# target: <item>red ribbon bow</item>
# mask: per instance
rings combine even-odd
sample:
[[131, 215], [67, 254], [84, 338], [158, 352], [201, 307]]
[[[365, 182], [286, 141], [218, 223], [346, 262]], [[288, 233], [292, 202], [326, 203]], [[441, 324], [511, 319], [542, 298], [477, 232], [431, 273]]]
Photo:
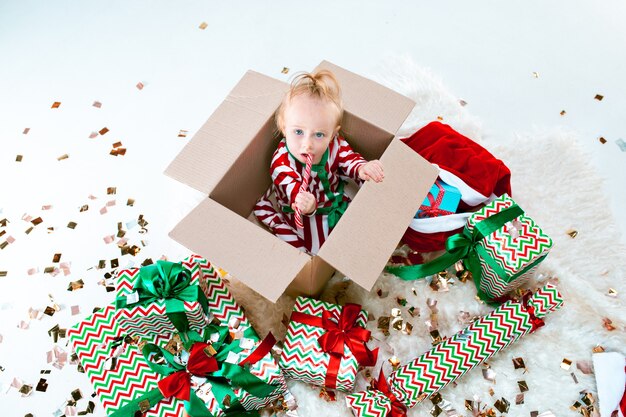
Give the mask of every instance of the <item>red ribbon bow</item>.
[[292, 312], [291, 320], [312, 326], [321, 327], [327, 331], [317, 339], [322, 350], [330, 355], [325, 381], [325, 386], [332, 389], [336, 388], [338, 373], [344, 353], [345, 345], [349, 348], [360, 365], [365, 366], [375, 366], [378, 350], [370, 351], [365, 344], [369, 339], [371, 332], [355, 324], [362, 309], [360, 305], [349, 303], [343, 307], [342, 312], [338, 318], [326, 310], [322, 311], [322, 318], [298, 312]]
[[378, 380], [372, 380], [372, 386], [374, 389], [379, 391], [387, 397], [391, 402], [391, 417], [406, 417], [407, 408], [405, 404], [403, 403], [392, 393], [381, 368], [380, 374]]
[[522, 304], [528, 314], [529, 313], [531, 326], [532, 326], [531, 333], [535, 331], [540, 327], [546, 325], [542, 318], [538, 318], [535, 314], [535, 310], [534, 306], [529, 304], [530, 298], [533, 295], [532, 292], [527, 292], [522, 298]]
[[190, 352], [186, 369], [175, 372], [157, 383], [164, 397], [174, 397], [186, 401], [190, 400], [191, 380], [191, 375], [203, 377], [210, 373], [218, 370], [219, 368], [216, 358], [207, 355], [203, 350], [210, 345], [203, 342], [197, 342], [192, 347]]

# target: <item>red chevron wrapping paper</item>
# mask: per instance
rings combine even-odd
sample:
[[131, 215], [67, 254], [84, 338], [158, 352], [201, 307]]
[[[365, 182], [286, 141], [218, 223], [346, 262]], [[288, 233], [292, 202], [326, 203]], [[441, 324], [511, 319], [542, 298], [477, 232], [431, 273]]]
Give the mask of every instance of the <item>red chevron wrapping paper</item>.
[[[120, 325], [114, 305], [109, 305], [79, 323], [68, 331], [68, 335], [84, 369], [92, 383], [106, 413], [110, 414], [127, 404], [133, 399], [157, 387], [157, 383], [162, 377], [150, 369], [139, 349], [136, 345], [122, 344], [116, 347], [114, 342], [129, 334]], [[207, 297], [209, 313], [223, 323], [228, 323], [233, 332], [249, 327], [248, 320], [213, 267], [206, 259], [193, 255], [185, 261], [192, 262], [200, 268], [205, 278], [201, 286]], [[267, 406], [281, 396], [290, 396], [284, 379], [276, 362], [270, 353], [249, 368], [251, 373], [269, 383], [281, 387], [268, 398], [257, 398], [239, 388], [233, 390], [243, 406], [249, 410], [259, 409]], [[165, 399], [145, 414], [146, 417], [178, 417], [183, 415], [184, 407], [182, 402], [175, 399]], [[225, 416], [224, 411], [209, 391], [202, 396], [205, 400], [208, 409], [217, 417]], [[169, 341], [171, 334], [142, 339], [163, 346]], [[260, 342], [257, 337], [254, 347], [244, 352], [239, 359], [244, 360]]]
[[[325, 386], [327, 372], [330, 361], [330, 354], [323, 351], [317, 339], [326, 332], [324, 328], [301, 323], [291, 320], [288, 327], [283, 349], [279, 363], [285, 377], [320, 386]], [[336, 382], [336, 389], [346, 392], [352, 392], [359, 364], [353, 353], [346, 345], [339, 366]], [[338, 317], [342, 311], [341, 306], [305, 297], [297, 297], [293, 311], [321, 318], [324, 311], [328, 311]], [[365, 329], [368, 315], [365, 310], [361, 310], [355, 325]]]
[[533, 294], [526, 302], [507, 301], [489, 314], [473, 322], [469, 327], [440, 343], [428, 352], [396, 370], [386, 379], [391, 393], [387, 395], [377, 390], [371, 390], [348, 395], [346, 401], [356, 417], [392, 417], [392, 409], [393, 401], [397, 401], [409, 408], [413, 407], [488, 359], [541, 325], [544, 317], [562, 306], [563, 302], [560, 294], [554, 286], [549, 284]]
[[[118, 320], [120, 325], [127, 333], [148, 338], [153, 335], [175, 333], [176, 329], [166, 314], [166, 305], [165, 300], [159, 300], [144, 306], [140, 305], [119, 309], [119, 315]], [[185, 314], [189, 322], [190, 329], [201, 332], [206, 324], [206, 316], [200, 303], [196, 301], [190, 302], [184, 302]], [[121, 269], [117, 278], [117, 297], [123, 297], [132, 293], [135, 282], [139, 275], [140, 268]], [[191, 285], [198, 285], [202, 288], [206, 288], [206, 278], [203, 273], [201, 262], [207, 262], [202, 258], [195, 256], [186, 258], [181, 265], [191, 273]]]
[[[481, 272], [479, 290], [493, 299], [500, 297], [528, 282], [537, 266], [546, 256], [552, 246], [553, 242], [531, 218], [523, 214], [483, 239], [478, 243], [499, 267], [500, 271], [496, 271], [484, 258], [480, 257]], [[467, 221], [466, 229], [471, 232], [477, 223], [511, 206], [516, 203], [508, 195], [504, 194], [471, 216]]]

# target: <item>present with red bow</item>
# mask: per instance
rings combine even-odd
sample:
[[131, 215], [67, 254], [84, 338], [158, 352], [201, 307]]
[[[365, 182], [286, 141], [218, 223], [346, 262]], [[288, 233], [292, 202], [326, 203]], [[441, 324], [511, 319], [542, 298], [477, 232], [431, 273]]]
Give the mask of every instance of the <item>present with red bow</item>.
[[279, 363], [285, 377], [332, 389], [348, 392], [352, 391], [359, 366], [373, 366], [376, 362], [378, 349], [371, 351], [367, 346], [370, 336], [370, 331], [365, 329], [368, 314], [357, 304], [348, 304], [341, 306], [305, 297], [297, 297], [292, 314]]
[[415, 218], [427, 218], [443, 216], [453, 214], [455, 213], [461, 200], [461, 193], [458, 188], [448, 184], [442, 180], [438, 178], [433, 185], [416, 213]]
[[529, 293], [519, 301], [510, 300], [501, 305], [489, 314], [476, 320], [462, 331], [444, 340], [429, 351], [397, 369], [386, 380], [383, 374], [372, 384], [372, 389], [346, 396], [347, 405], [357, 417], [405, 417], [407, 409], [415, 406], [490, 358], [519, 339], [543, 326], [545, 317], [562, 306], [563, 300], [556, 287], [548, 284], [534, 293]]

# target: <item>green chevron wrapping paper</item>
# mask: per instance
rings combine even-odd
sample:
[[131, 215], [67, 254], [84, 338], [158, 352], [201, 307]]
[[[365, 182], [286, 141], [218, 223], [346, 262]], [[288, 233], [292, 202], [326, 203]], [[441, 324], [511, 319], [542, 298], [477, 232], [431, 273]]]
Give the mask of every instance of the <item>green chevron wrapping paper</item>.
[[[174, 299], [169, 299], [153, 297], [147, 300], [139, 301], [139, 297], [135, 287], [148, 268], [162, 273], [161, 266], [166, 263], [159, 261], [155, 264], [139, 268], [122, 269], [119, 273], [117, 279], [117, 302], [119, 309], [118, 323], [128, 333], [143, 337], [151, 337], [152, 335], [173, 333], [179, 331], [193, 330], [200, 333], [207, 323], [206, 310], [206, 302], [202, 288], [206, 279], [203, 274], [200, 263], [202, 258], [190, 257], [181, 262], [184, 272], [189, 274], [190, 280], [186, 285], [185, 291], [194, 290], [191, 297], [178, 299], [178, 295], [170, 295]], [[160, 277], [164, 281], [177, 277]], [[171, 312], [173, 306], [175, 311]], [[174, 319], [178, 319], [178, 324]]]
[[525, 335], [532, 332], [542, 325], [545, 316], [561, 307], [563, 302], [560, 294], [554, 286], [549, 284], [521, 302], [509, 301], [501, 305], [489, 314], [473, 322], [469, 327], [440, 343], [428, 352], [396, 370], [377, 389], [348, 395], [346, 401], [356, 417], [397, 417], [405, 415], [406, 407], [413, 407], [493, 356]]
[[[515, 219], [507, 223], [502, 227], [483, 239], [477, 244], [485, 250], [479, 252], [481, 271], [477, 288], [491, 299], [500, 297], [528, 282], [537, 266], [547, 255], [553, 244], [552, 239], [528, 216], [522, 214]], [[516, 204], [509, 196], [505, 194], [472, 215], [467, 222], [466, 228], [471, 234], [477, 223]]]
[[[86, 373], [91, 381], [107, 415], [112, 414], [135, 399], [155, 389], [162, 376], [151, 370], [136, 344], [121, 343], [130, 335], [120, 325], [115, 305], [109, 305], [82, 321], [68, 331], [68, 336]], [[234, 337], [249, 327], [248, 321], [211, 264], [203, 258], [193, 255], [185, 261], [194, 262], [203, 274], [204, 280], [202, 286], [207, 299], [209, 314], [224, 324], [228, 324]], [[257, 398], [238, 387], [233, 388], [236, 398], [246, 410], [252, 410], [266, 407], [281, 396], [291, 396], [276, 362], [269, 353], [259, 361], [249, 366], [250, 373], [268, 383], [279, 387], [274, 393], [265, 398]], [[184, 414], [184, 402], [170, 397], [161, 401], [146, 413], [145, 417], [178, 417]], [[206, 387], [201, 396], [210, 412], [216, 417], [221, 417], [225, 415], [224, 411], [210, 391]], [[141, 342], [150, 342], [165, 347], [173, 335], [167, 334], [143, 338]], [[260, 342], [257, 336], [248, 337], [253, 343], [241, 353], [240, 360], [245, 359]]]
[[[369, 332], [364, 329], [367, 322], [367, 312], [356, 305], [341, 306], [305, 297], [297, 297], [284, 342], [284, 346], [279, 363], [285, 377], [302, 381], [311, 384], [339, 390], [350, 393], [353, 389], [359, 363], [370, 362], [372, 357], [375, 353], [367, 351], [362, 355], [350, 349], [347, 344], [341, 344], [340, 350], [341, 354], [334, 355], [324, 350], [318, 339], [326, 334], [330, 335], [331, 331], [321, 326], [324, 313], [336, 323], [341, 322], [342, 312], [350, 310], [352, 315], [351, 331], [365, 333], [365, 340], [369, 339]], [[354, 349], [365, 347], [364, 343], [360, 343]], [[368, 356], [368, 359], [358, 360], [363, 356]], [[298, 315], [304, 319], [297, 319]]]

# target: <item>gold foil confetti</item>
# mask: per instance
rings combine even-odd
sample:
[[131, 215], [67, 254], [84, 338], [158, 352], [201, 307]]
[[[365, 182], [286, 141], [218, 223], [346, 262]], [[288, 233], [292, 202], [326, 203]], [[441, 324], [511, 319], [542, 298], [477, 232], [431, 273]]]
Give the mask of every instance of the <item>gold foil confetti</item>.
[[24, 134], [28, 134], [30, 130], [30, 128], [25, 128], [22, 133]]
[[179, 130], [178, 137], [182, 137], [182, 138], [186, 137], [188, 132], [187, 130], [181, 130], [183, 129]]
[[526, 369], [524, 361], [522, 357], [517, 357], [519, 358], [513, 358], [512, 360], [514, 368], [515, 369]]
[[518, 394], [517, 393], [515, 401], [516, 405], [519, 405], [524, 404], [524, 394], [522, 393]]
[[408, 313], [412, 316], [410, 317], [419, 317], [420, 315], [420, 309], [416, 307], [412, 306], [408, 309]]
[[599, 140], [601, 144], [603, 144], [607, 143], [607, 140], [603, 137], [599, 137], [598, 140]]
[[494, 403], [494, 407], [499, 411], [502, 413], [506, 413], [509, 411], [510, 403], [503, 397], [499, 400], [498, 400]]
[[53, 102], [53, 103], [51, 107], [51, 108], [56, 109], [54, 108], [59, 108], [61, 104], [61, 102]]
[[575, 238], [578, 234], [578, 231], [574, 229], [570, 229], [565, 233], [568, 234], [571, 238]]
[[445, 119], [441, 116], [437, 116], [437, 120], [442, 121]]
[[395, 371], [400, 365], [400, 360], [394, 354], [392, 357], [388, 359], [388, 361], [391, 365], [394, 370]]
[[518, 387], [519, 388], [521, 393], [527, 392], [529, 389], [526, 381], [524, 380], [519, 380], [521, 381], [517, 381]]
[[569, 370], [571, 366], [572, 362], [572, 361], [564, 357], [561, 363], [560, 367], [565, 370]]
[[539, 78], [539, 73], [537, 72], [532, 72], [532, 76], [535, 78]]
[[96, 138], [98, 136], [98, 132], [94, 131], [92, 131], [89, 136], [90, 139]]
[[594, 99], [598, 101], [602, 101], [604, 97], [603, 95], [597, 94], [596, 94], [594, 98]]
[[442, 397], [440, 393], [438, 392], [433, 394], [432, 394], [429, 399], [435, 405], [436, 405], [442, 402]]
[[578, 384], [578, 380], [574, 372], [573, 372], [570, 374], [575, 383]]
[[136, 87], [138, 90], [142, 90], [144, 88], [144, 84], [142, 82], [138, 82], [136, 85]]
[[0, 271], [0, 277], [6, 277], [8, 273], [8, 271]]
[[482, 370], [483, 378], [495, 384], [496, 384], [496, 373], [490, 368], [485, 368], [483, 369]]
[[605, 317], [604, 319], [603, 317], [603, 325], [606, 330], [611, 331], [615, 330], [617, 328], [612, 324], [612, 320], [609, 320], [611, 319]]
[[289, 68], [287, 67], [283, 67], [283, 69], [281, 71], [282, 74], [288, 74], [289, 70]]
[[462, 106], [466, 106], [467, 104], [467, 102], [465, 100], [461, 99], [460, 98], [459, 103]]
[[42, 223], [43, 221], [41, 217], [38, 217], [38, 218], [31, 220], [31, 223], [35, 226], [36, 226]]
[[116, 187], [107, 187], [107, 195], [115, 195], [117, 190]]
[[106, 127], [101, 128], [98, 132], [101, 135], [105, 135], [108, 131], [109, 133], [109, 129]]
[[21, 162], [23, 159], [23, 155], [17, 155], [15, 161], [17, 162]]
[[61, 253], [58, 253], [54, 255], [52, 261], [54, 263], [59, 263], [62, 255]]
[[565, 109], [564, 111], [563, 109], [560, 113], [561, 116], [564, 116], [566, 113]]
[[84, 283], [82, 279], [78, 279], [80, 280], [70, 282], [70, 283], [67, 290], [70, 291], [75, 291], [84, 287]]
[[92, 105], [92, 106], [97, 108], [101, 108], [102, 104], [102, 103], [98, 101], [94, 101]]
[[69, 158], [69, 155], [68, 154], [64, 154], [58, 157], [57, 158], [58, 161], [61, 161]]
[[443, 411], [438, 405], [434, 405], [430, 411], [430, 414], [434, 417], [438, 417]]
[[204, 30], [208, 27], [208, 24], [206, 22], [202, 22], [199, 26], [199, 29]]
[[436, 329], [431, 331], [430, 332], [431, 340], [432, 340], [431, 344], [434, 346], [442, 342], [443, 340], [438, 330]]
[[384, 291], [380, 288], [379, 287], [376, 291], [377, 294], [379, 298], [386, 298], [388, 295], [388, 291]]
[[88, 205], [84, 205], [80, 207], [79, 211], [82, 212], [87, 211], [89, 209]]
[[618, 293], [615, 289], [609, 287], [607, 295], [614, 298], [617, 297]]
[[77, 224], [77, 223], [72, 221], [68, 223], [67, 228], [74, 229], [76, 228]]

